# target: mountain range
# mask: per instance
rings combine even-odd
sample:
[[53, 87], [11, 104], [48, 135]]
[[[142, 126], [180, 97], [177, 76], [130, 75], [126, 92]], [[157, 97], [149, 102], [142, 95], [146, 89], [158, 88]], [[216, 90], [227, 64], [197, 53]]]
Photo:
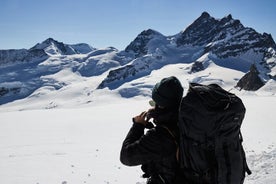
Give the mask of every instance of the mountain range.
[[[75, 93], [74, 97], [80, 98], [84, 95], [89, 97], [91, 101], [93, 95], [100, 94], [107, 91], [117, 93], [123, 97], [149, 96], [154, 81], [147, 82], [147, 78], [156, 71], [160, 71], [167, 67], [177, 67], [177, 71], [172, 70], [168, 75], [173, 75], [179, 71], [184, 78], [190, 79], [189, 82], [218, 82], [222, 85], [230, 85], [237, 90], [256, 91], [270, 91], [275, 95], [276, 83], [276, 45], [271, 35], [266, 33], [260, 34], [252, 28], [244, 27], [241, 22], [230, 15], [217, 19], [210, 16], [207, 12], [203, 12], [194, 22], [181, 32], [171, 36], [166, 36], [159, 32], [152, 29], [144, 30], [123, 50], [119, 50], [113, 47], [98, 49], [84, 43], [72, 45], [66, 44], [49, 38], [29, 49], [0, 50], [0, 105], [7, 104], [14, 101], [27, 98], [43, 98], [47, 92], [47, 96], [55, 96], [59, 93]], [[226, 69], [233, 72], [231, 80], [223, 73]], [[211, 74], [214, 68], [221, 71], [215, 79]], [[81, 92], [77, 92], [79, 86], [83, 86]]]

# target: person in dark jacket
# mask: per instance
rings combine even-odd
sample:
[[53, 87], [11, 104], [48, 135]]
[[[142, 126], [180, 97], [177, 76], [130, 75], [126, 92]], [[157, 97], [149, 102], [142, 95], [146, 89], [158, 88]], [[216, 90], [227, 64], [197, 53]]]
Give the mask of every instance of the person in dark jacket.
[[[177, 184], [175, 180], [178, 167], [177, 159], [178, 139], [178, 129], [177, 125], [178, 119], [178, 110], [183, 94], [183, 88], [180, 82], [176, 77], [173, 76], [163, 79], [155, 85], [152, 91], [152, 98], [151, 105], [154, 105], [154, 108], [144, 112], [133, 118], [133, 124], [124, 141], [121, 150], [120, 159], [123, 164], [129, 166], [133, 166], [142, 165], [142, 170], [144, 173], [143, 177], [147, 178], [147, 184]], [[153, 120], [153, 122], [156, 126], [155, 127], [149, 120]], [[150, 129], [144, 134], [145, 128]]]

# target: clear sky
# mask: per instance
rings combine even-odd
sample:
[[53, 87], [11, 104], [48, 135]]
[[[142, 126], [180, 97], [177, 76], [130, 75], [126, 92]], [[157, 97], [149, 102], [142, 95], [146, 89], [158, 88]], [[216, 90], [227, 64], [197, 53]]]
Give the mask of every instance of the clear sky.
[[28, 49], [36, 44], [41, 42], [50, 37], [62, 42], [69, 44], [82, 43], [87, 43], [96, 48], [100, 48], [112, 46], [122, 51], [141, 31], [151, 28], [167, 36], [176, 34], [183, 30], [188, 26], [205, 11], [209, 13], [212, 17], [219, 19], [231, 14], [234, 19], [239, 19], [245, 27], [251, 27], [260, 33], [266, 32], [271, 34], [276, 42], [276, 0], [174, 0], [0, 0], [0, 49], [17, 49], [24, 48]]

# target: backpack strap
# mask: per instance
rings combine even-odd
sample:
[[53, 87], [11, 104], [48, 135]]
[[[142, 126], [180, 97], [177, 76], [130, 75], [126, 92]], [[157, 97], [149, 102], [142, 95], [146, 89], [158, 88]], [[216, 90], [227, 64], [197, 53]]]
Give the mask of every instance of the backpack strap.
[[[242, 153], [244, 158], [244, 162], [245, 170], [248, 175], [251, 175], [252, 173], [252, 172], [249, 167], [247, 163], [246, 158], [245, 152], [243, 146], [240, 148], [242, 149]], [[240, 141], [242, 145], [243, 139], [241, 132], [239, 132], [240, 137]]]
[[167, 130], [167, 131], [171, 136], [173, 139], [176, 146], [176, 158], [178, 162], [179, 160], [179, 145], [176, 137], [174, 133], [167, 127], [163, 125], [160, 125], [160, 127], [161, 127]]
[[[231, 155], [229, 155], [228, 151], [229, 145], [219, 139], [216, 139], [215, 142], [215, 152], [218, 166], [217, 181], [219, 183], [225, 183], [230, 184], [234, 182], [232, 181], [231, 180], [231, 172], [232, 164], [229, 159]], [[244, 169], [243, 171], [247, 173], [248, 175], [252, 174], [252, 173], [247, 164], [244, 149], [242, 145], [243, 140], [240, 130], [239, 133], [239, 141], [239, 148], [241, 152], [242, 156], [242, 160]]]

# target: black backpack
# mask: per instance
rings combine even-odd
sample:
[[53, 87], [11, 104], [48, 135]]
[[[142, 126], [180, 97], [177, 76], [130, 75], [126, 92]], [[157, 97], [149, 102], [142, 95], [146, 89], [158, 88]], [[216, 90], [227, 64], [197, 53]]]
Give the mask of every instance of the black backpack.
[[185, 175], [185, 179], [189, 184], [193, 183], [198, 184], [200, 183], [205, 184], [242, 184], [244, 181], [245, 173], [252, 174], [247, 165], [245, 154], [242, 144], [243, 141], [240, 129], [246, 110], [240, 98], [233, 94], [226, 91], [216, 84], [207, 85], [203, 85], [195, 83], [191, 83], [187, 94], [182, 100], [180, 108], [179, 117], [180, 140], [179, 147], [179, 160], [182, 174]]

